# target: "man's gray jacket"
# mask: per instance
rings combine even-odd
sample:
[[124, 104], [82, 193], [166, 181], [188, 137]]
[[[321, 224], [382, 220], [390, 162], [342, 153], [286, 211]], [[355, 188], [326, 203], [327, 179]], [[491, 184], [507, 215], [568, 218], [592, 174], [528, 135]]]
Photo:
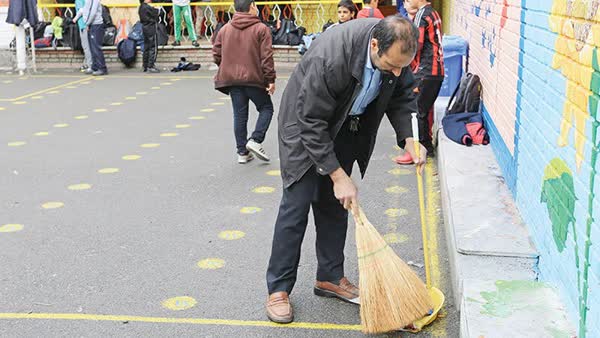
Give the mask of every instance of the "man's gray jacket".
[[[340, 166], [334, 150], [334, 140], [347, 117], [354, 100], [359, 93], [372, 29], [380, 19], [360, 19], [347, 22], [323, 33], [315, 40], [292, 74], [283, 94], [278, 118], [280, 163], [284, 187], [287, 188], [300, 179], [313, 165], [319, 174], [325, 175], [329, 174]], [[374, 148], [378, 129], [385, 113], [396, 132], [398, 142], [412, 136], [411, 113], [417, 111], [416, 99], [413, 93], [414, 81], [411, 69], [406, 66], [399, 77], [387, 72], [382, 73], [379, 95], [367, 108], [360, 118], [359, 139], [356, 159], [363, 177]]]

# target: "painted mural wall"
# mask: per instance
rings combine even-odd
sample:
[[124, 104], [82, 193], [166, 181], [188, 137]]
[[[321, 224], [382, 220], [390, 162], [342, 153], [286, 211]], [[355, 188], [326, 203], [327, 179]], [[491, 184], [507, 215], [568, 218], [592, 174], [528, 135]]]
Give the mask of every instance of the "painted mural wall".
[[460, 35], [468, 39], [470, 47], [469, 70], [481, 76], [484, 89], [484, 112], [492, 138], [492, 146], [540, 254], [539, 269], [541, 279], [556, 286], [579, 328], [579, 337], [600, 337], [600, 247], [593, 245], [600, 242], [600, 201], [598, 104], [600, 95], [600, 0], [454, 0], [444, 10], [449, 33]]

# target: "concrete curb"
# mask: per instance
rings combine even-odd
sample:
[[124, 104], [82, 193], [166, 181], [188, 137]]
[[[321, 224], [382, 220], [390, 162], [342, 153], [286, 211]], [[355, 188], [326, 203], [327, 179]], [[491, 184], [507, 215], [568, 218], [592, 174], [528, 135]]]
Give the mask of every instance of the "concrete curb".
[[[461, 312], [461, 337], [533, 337], [552, 336], [551, 332], [559, 332], [567, 337], [573, 331], [565, 310], [551, 287], [537, 281], [537, 263], [539, 255], [530, 240], [527, 228], [521, 218], [508, 188], [505, 183], [490, 145], [468, 147], [455, 143], [447, 138], [441, 127], [441, 120], [448, 98], [442, 98], [436, 104], [436, 124], [437, 128], [438, 160], [442, 204], [454, 299]], [[507, 301], [500, 305], [504, 310], [500, 317], [488, 308], [499, 305], [489, 303], [495, 301], [494, 295]], [[508, 291], [501, 288], [506, 285], [516, 286]], [[546, 314], [540, 319], [541, 308]], [[518, 325], [511, 324], [518, 319]]]

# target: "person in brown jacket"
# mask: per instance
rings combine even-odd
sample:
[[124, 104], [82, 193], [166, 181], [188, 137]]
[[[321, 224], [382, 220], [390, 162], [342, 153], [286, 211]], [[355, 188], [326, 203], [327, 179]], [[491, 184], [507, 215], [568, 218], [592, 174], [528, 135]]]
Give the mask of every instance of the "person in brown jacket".
[[[222, 27], [214, 39], [212, 52], [214, 61], [220, 68], [215, 76], [215, 88], [231, 97], [233, 109], [234, 131], [236, 142], [238, 158], [238, 163], [244, 164], [253, 159], [252, 154], [264, 161], [270, 160], [262, 145], [272, 118], [274, 109], [270, 95], [274, 94], [276, 74], [274, 67], [271, 32], [269, 28], [259, 20], [257, 7], [253, 0], [235, 0], [234, 5], [236, 12], [231, 21]], [[249, 101], [254, 103], [259, 114], [254, 132], [248, 140], [247, 129]]]

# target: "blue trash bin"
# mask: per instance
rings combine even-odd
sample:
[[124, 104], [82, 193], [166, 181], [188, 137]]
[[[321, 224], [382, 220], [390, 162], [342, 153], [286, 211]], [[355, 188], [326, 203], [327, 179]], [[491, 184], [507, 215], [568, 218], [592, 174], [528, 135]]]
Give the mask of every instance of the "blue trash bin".
[[444, 55], [444, 63], [445, 77], [440, 91], [439, 96], [451, 96], [456, 87], [459, 83], [463, 73], [463, 57], [467, 57], [468, 42], [460, 36], [444, 35], [443, 38], [442, 43]]

